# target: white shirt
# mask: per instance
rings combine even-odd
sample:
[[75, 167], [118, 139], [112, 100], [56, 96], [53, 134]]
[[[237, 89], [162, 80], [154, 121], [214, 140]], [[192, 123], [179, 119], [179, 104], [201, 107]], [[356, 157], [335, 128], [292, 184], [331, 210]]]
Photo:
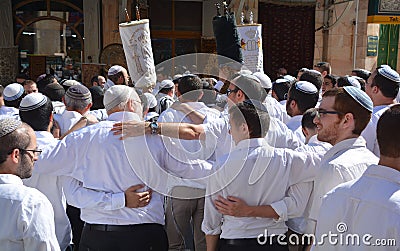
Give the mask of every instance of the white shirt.
[[286, 124], [289, 121], [290, 117], [287, 113], [286, 108], [280, 104], [277, 100], [269, 95], [268, 95], [264, 101], [263, 103], [266, 104], [267, 109], [270, 116], [275, 118]]
[[2, 251], [16, 251], [33, 250], [37, 251], [60, 250], [55, 233], [54, 216], [52, 206], [47, 198], [36, 189], [24, 186], [21, 179], [17, 176], [9, 174], [0, 174], [0, 203], [1, 213], [0, 236], [0, 246]]
[[77, 123], [82, 116], [81, 114], [75, 111], [73, 111], [63, 110], [65, 111], [61, 114], [54, 114], [54, 119], [58, 124], [60, 127], [60, 135], [62, 135], [66, 133], [71, 127]]
[[56, 114], [62, 114], [65, 110], [65, 104], [63, 102], [57, 101], [52, 101], [53, 108], [53, 112]]
[[15, 119], [20, 120], [19, 115], [19, 110], [17, 108], [5, 106], [3, 105], [4, 106], [0, 106], [0, 119], [10, 118], [14, 118]]
[[[294, 198], [294, 203], [290, 200], [286, 198], [285, 199], [286, 204], [288, 212], [287, 218], [283, 217], [287, 220], [286, 225], [292, 230], [298, 233], [305, 234], [309, 234], [314, 233], [315, 227], [314, 222], [306, 218], [305, 215], [309, 215], [309, 213], [312, 201], [311, 199], [313, 195], [312, 190], [313, 192], [314, 181], [296, 184], [289, 188], [287, 193], [290, 197]], [[318, 141], [317, 135], [313, 135], [310, 139], [308, 144], [298, 148], [294, 151], [303, 152], [310, 152], [315, 153], [318, 157], [322, 159], [325, 154], [332, 146], [331, 144], [324, 142]]]
[[117, 205], [111, 205], [111, 208], [119, 208], [115, 210], [104, 210], [104, 205], [86, 207], [81, 209], [81, 219], [89, 223], [123, 225], [149, 223], [155, 223], [164, 224], [163, 198], [157, 191], [164, 192], [169, 185], [169, 178], [161, 173], [165, 167], [164, 163], [179, 169], [183, 165], [167, 155], [167, 152], [163, 149], [159, 136], [134, 137], [122, 141], [110, 131], [115, 121], [130, 120], [137, 120], [137, 114], [125, 112], [118, 112], [110, 115], [107, 121], [103, 121], [70, 134], [65, 138], [53, 149], [44, 149], [36, 168], [38, 172], [49, 172], [55, 175], [68, 175], [81, 182], [83, 187], [106, 193], [122, 193], [132, 185], [151, 183], [153, 190], [152, 198], [149, 204], [145, 207], [131, 209]]
[[203, 232], [208, 235], [216, 235], [221, 234], [221, 238], [231, 239], [254, 238], [264, 233], [265, 229], [268, 229], [268, 235], [285, 233], [288, 229], [283, 221], [276, 221], [270, 218], [248, 217], [234, 217], [226, 215], [222, 216], [215, 208], [212, 201], [220, 195], [224, 197], [228, 196], [233, 196], [241, 198], [249, 205], [268, 205], [275, 201], [282, 200], [285, 196], [286, 191], [289, 186], [301, 182], [306, 182], [312, 180], [314, 175], [314, 161], [311, 155], [304, 153], [298, 153], [288, 149], [271, 148], [265, 139], [255, 139], [241, 140], [239, 143], [229, 155], [225, 155], [226, 160], [219, 161], [216, 165], [216, 173], [209, 178], [206, 194], [213, 194], [210, 196], [206, 197], [205, 205], [204, 218], [202, 225]]
[[[185, 140], [167, 137], [163, 137], [163, 141], [165, 144], [165, 146], [169, 152], [176, 156], [178, 153], [183, 154], [182, 158], [187, 159], [210, 159], [214, 151], [206, 151], [209, 150], [205, 147], [203, 147], [200, 140]], [[158, 122], [165, 122], [188, 123], [193, 123], [191, 119], [183, 113], [171, 108], [169, 108], [162, 113], [161, 113], [158, 119]], [[192, 108], [206, 117], [206, 121], [212, 121], [219, 118], [221, 115], [221, 113], [214, 109], [208, 108], [204, 103], [200, 102], [186, 102], [186, 104]]]
[[305, 142], [305, 137], [302, 131], [302, 123], [301, 125], [303, 115], [295, 115], [297, 116], [290, 117], [289, 121], [286, 124], [289, 129], [293, 131], [296, 136], [303, 142]]
[[[195, 160], [197, 159], [215, 161], [215, 158], [213, 149], [208, 148], [199, 140], [185, 140], [167, 137], [162, 137], [163, 143], [169, 154], [182, 161]], [[193, 123], [184, 113], [168, 107], [158, 118], [158, 122], [159, 122]], [[209, 108], [202, 102], [186, 102], [185, 104], [189, 105], [193, 109], [206, 116], [206, 121], [212, 121], [219, 118], [221, 114], [217, 110]], [[174, 174], [184, 178], [191, 178], [191, 179], [204, 177], [210, 174], [210, 170], [201, 173], [202, 170], [193, 170], [179, 170], [179, 172]], [[205, 189], [205, 186], [201, 187], [195, 186], [196, 187]], [[211, 163], [210, 168], [211, 170]]]
[[321, 162], [321, 166], [318, 170], [313, 189], [314, 194], [312, 200], [312, 204], [309, 218], [316, 220], [318, 216], [323, 196], [336, 186], [343, 183], [360, 177], [369, 165], [378, 163], [378, 159], [371, 151], [367, 150], [365, 140], [361, 137], [344, 140], [333, 146], [325, 155]]
[[[71, 241], [71, 226], [68, 217], [66, 213], [66, 199], [63, 190], [61, 181], [59, 177], [51, 175], [45, 174], [40, 174], [34, 171], [36, 170], [34, 167], [32, 176], [28, 179], [23, 180], [24, 185], [37, 189], [45, 195], [51, 203], [53, 207], [54, 212], [54, 216], [56, 235], [59, 244], [61, 249], [65, 250]], [[36, 131], [35, 134], [36, 134], [38, 147], [40, 149], [45, 146], [50, 147], [51, 144], [54, 148], [58, 141], [58, 140], [54, 138], [52, 134], [46, 131]]]
[[99, 109], [95, 110], [90, 110], [88, 113], [96, 117], [97, 120], [100, 121], [106, 120], [108, 117], [108, 115], [106, 109]]
[[[392, 168], [379, 165], [370, 165], [361, 177], [355, 180], [340, 185], [331, 191], [324, 197], [318, 220], [316, 236], [320, 236], [324, 233], [330, 231], [335, 234], [346, 236], [346, 234], [358, 234], [360, 238], [360, 245], [329, 245], [329, 242], [325, 242], [323, 246], [319, 245], [313, 247], [313, 250], [368, 250], [373, 251], [377, 250], [398, 251], [400, 244], [400, 172]], [[395, 239], [397, 246], [387, 246], [379, 247], [375, 245], [365, 245], [362, 239], [365, 234], [371, 235], [372, 239], [367, 239], [370, 243], [375, 244], [376, 239]], [[343, 222], [347, 227], [347, 231], [340, 233], [337, 230], [337, 224]]]
[[366, 141], [367, 148], [377, 156], [379, 157], [380, 156], [379, 147], [376, 134], [377, 124], [381, 115], [391, 106], [388, 105], [383, 105], [379, 106], [375, 106], [373, 109], [373, 112], [371, 116], [371, 119], [361, 134], [361, 136], [363, 136]]

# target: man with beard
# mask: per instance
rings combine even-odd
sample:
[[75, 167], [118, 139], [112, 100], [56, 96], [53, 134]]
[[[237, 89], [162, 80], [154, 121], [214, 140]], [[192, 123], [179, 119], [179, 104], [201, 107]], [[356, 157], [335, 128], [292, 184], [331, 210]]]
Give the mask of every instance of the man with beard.
[[26, 124], [13, 119], [4, 119], [0, 121], [0, 206], [2, 213], [2, 217], [0, 227], [0, 245], [2, 250], [10, 251], [21, 250], [60, 250], [55, 233], [54, 216], [52, 205], [44, 195], [35, 189], [24, 186], [21, 179], [25, 179], [31, 177], [34, 163], [37, 159], [41, 151], [37, 149], [36, 138], [34, 131]]
[[360, 135], [367, 125], [370, 119], [373, 108], [373, 104], [370, 98], [360, 89], [350, 86], [346, 86], [342, 88], [333, 89], [324, 93], [317, 115], [314, 119], [318, 132], [318, 140], [329, 143], [334, 146], [327, 152], [322, 160], [314, 182], [312, 201], [309, 218], [316, 221], [322, 201], [322, 197], [334, 187], [343, 183], [360, 177], [369, 165], [378, 163], [377, 157], [367, 149], [365, 140]]

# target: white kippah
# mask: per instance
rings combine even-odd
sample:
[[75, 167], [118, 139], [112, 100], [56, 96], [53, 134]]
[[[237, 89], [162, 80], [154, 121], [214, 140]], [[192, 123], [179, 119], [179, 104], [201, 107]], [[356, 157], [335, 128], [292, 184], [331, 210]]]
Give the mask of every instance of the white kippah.
[[261, 72], [254, 72], [253, 75], [258, 78], [260, 82], [262, 87], [265, 88], [269, 89], [272, 88], [272, 83], [270, 78], [265, 74]]
[[11, 133], [17, 129], [22, 123], [21, 121], [15, 119], [9, 118], [5, 118], [7, 119], [1, 119], [0, 122], [0, 138], [5, 136], [10, 133]]
[[296, 78], [290, 75], [286, 75], [282, 77], [290, 82], [292, 82], [296, 80]]
[[315, 85], [307, 81], [299, 81], [295, 83], [295, 88], [301, 92], [302, 92], [306, 94], [314, 94], [318, 92], [318, 90]]
[[124, 85], [115, 85], [113, 86], [112, 86], [105, 92], [103, 101], [104, 103], [105, 109], [108, 111], [112, 109], [122, 103], [127, 102], [133, 90], [132, 88]]
[[64, 86], [70, 87], [76, 85], [80, 85], [81, 83], [75, 80], [65, 80], [67, 81], [63, 81], [61, 84]]
[[355, 87], [361, 89], [361, 85], [360, 83], [355, 77], [351, 76], [347, 76], [347, 79], [350, 84]]
[[108, 75], [111, 76], [116, 74], [120, 72], [125, 68], [119, 65], [115, 65], [111, 67], [108, 71]]
[[398, 73], [389, 66], [385, 65], [386, 66], [380, 66], [382, 67], [377, 69], [377, 70], [381, 76], [382, 76], [394, 82], [399, 83], [400, 83], [400, 77], [399, 73]]
[[157, 106], [157, 101], [154, 95], [150, 93], [145, 93], [142, 95], [144, 95], [147, 100], [147, 101], [149, 108], [155, 108], [153, 107]]
[[8, 101], [12, 101], [17, 99], [21, 97], [23, 95], [24, 91], [24, 89], [22, 85], [18, 83], [14, 83], [10, 84], [5, 87], [3, 92], [4, 100]]
[[40, 93], [33, 93], [29, 94], [22, 99], [19, 107], [20, 111], [30, 111], [38, 108], [44, 105], [47, 101], [47, 97], [44, 95]]

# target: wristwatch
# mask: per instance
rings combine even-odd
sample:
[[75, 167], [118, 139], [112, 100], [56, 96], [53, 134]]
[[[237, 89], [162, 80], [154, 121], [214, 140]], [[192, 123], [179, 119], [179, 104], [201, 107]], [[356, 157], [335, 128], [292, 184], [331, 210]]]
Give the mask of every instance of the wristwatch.
[[151, 130], [151, 134], [157, 134], [159, 127], [159, 126], [157, 122], [151, 122], [149, 125], [149, 126]]

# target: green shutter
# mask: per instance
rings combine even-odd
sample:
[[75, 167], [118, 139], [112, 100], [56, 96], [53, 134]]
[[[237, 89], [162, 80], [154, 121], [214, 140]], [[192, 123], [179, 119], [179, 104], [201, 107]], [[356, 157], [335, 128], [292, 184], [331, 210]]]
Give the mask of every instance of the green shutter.
[[378, 56], [377, 62], [378, 66], [384, 64], [390, 65], [394, 69], [398, 68], [397, 67], [398, 43], [399, 41], [399, 33], [400, 25], [394, 24], [386, 24], [388, 25], [380, 24], [380, 30]]

